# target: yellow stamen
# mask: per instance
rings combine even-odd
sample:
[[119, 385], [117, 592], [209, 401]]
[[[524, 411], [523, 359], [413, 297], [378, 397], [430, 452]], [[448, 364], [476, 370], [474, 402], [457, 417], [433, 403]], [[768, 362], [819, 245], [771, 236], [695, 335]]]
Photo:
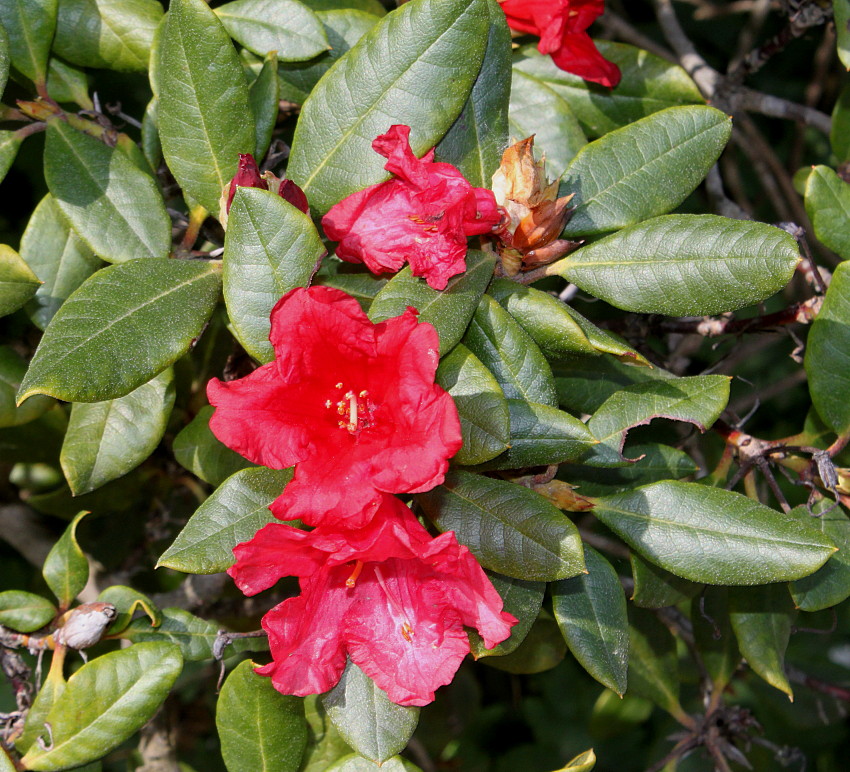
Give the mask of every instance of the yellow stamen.
[[407, 621], [400, 627], [402, 635], [407, 642], [412, 642], [413, 629], [409, 623]]

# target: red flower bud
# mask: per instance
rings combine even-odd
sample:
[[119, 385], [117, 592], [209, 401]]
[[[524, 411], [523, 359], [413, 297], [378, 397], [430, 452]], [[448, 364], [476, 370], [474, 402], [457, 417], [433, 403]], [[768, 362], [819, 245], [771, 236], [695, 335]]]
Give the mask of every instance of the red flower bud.
[[278, 195], [306, 214], [309, 214], [309, 205], [306, 196], [301, 188], [291, 180], [287, 179], [282, 179], [279, 184]]
[[239, 160], [238, 171], [231, 181], [229, 186], [229, 190], [226, 203], [226, 211], [229, 213], [233, 198], [238, 187], [253, 187], [268, 190], [268, 183], [261, 175], [255, 160], [251, 154], [239, 154]]

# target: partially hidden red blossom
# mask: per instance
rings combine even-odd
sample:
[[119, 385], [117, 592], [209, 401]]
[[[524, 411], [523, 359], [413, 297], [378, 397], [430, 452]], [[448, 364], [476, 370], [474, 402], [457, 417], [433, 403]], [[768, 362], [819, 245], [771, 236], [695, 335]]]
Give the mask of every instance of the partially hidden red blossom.
[[291, 180], [284, 178], [280, 178], [268, 171], [261, 174], [254, 158], [251, 154], [239, 154], [239, 161], [237, 173], [225, 187], [222, 193], [220, 219], [225, 226], [235, 193], [238, 187], [251, 187], [266, 190], [277, 189], [278, 195], [305, 213], [309, 215], [309, 206], [306, 196], [301, 188]]
[[458, 544], [452, 531], [433, 539], [405, 505], [392, 496], [383, 495], [378, 516], [357, 532], [326, 525], [309, 532], [278, 523], [265, 526], [252, 540], [235, 547], [236, 564], [227, 571], [248, 596], [267, 589], [284, 576], [293, 575], [300, 577], [301, 596], [285, 600], [266, 614], [261, 624], [268, 634], [273, 661], [256, 672], [269, 676], [279, 692], [301, 696], [328, 691], [338, 682], [349, 656], [395, 702], [402, 705], [425, 705], [433, 700], [435, 689], [450, 682], [470, 647], [464, 626], [476, 628], [489, 649], [507, 638], [516, 619], [502, 610], [502, 600], [469, 550]]
[[517, 31], [540, 36], [539, 51], [544, 54], [550, 54], [558, 67], [582, 78], [611, 88], [619, 83], [621, 76], [619, 68], [601, 55], [586, 31], [591, 24], [604, 12], [604, 0], [500, 0], [501, 6], [506, 15], [508, 26]]
[[433, 162], [433, 149], [420, 159], [416, 158], [409, 144], [410, 126], [395, 125], [372, 142], [373, 150], [388, 159], [384, 168], [394, 175], [392, 179], [352, 194], [331, 208], [321, 222], [329, 239], [339, 242], [336, 256], [350, 262], [363, 262], [373, 273], [396, 272], [408, 261], [414, 275], [423, 277], [433, 289], [443, 290], [451, 277], [464, 271], [468, 237], [488, 233], [500, 222], [501, 215], [491, 190], [473, 187], [453, 164]]
[[372, 518], [384, 493], [426, 492], [443, 481], [449, 459], [462, 445], [458, 414], [452, 398], [434, 382], [439, 344], [437, 332], [429, 323], [418, 323], [416, 309], [374, 325], [353, 298], [340, 290], [327, 287], [295, 288], [278, 301], [271, 314], [271, 340], [276, 358], [242, 379], [227, 382], [211, 379], [206, 392], [215, 410], [209, 426], [220, 441], [253, 462], [277, 469], [295, 466], [294, 478], [270, 508], [280, 519], [299, 519], [311, 526], [329, 520], [360, 528]]
[[237, 172], [232, 179], [229, 185], [226, 202], [226, 210], [229, 214], [233, 198], [238, 187], [250, 187], [268, 190], [269, 188], [268, 182], [264, 179], [260, 172], [255, 160], [251, 154], [239, 154], [239, 162]]

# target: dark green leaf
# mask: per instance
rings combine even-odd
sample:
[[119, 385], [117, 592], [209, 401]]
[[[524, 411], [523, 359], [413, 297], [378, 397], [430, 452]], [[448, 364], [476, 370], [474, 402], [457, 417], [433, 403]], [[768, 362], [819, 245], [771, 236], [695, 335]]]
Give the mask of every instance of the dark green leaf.
[[625, 364], [633, 364], [651, 368], [652, 366], [648, 360], [636, 350], [628, 345], [618, 336], [595, 325], [570, 306], [565, 304], [564, 308], [582, 330], [588, 341], [594, 349], [600, 353], [610, 354]]
[[249, 101], [254, 119], [256, 140], [254, 155], [256, 159], [261, 159], [266, 155], [279, 112], [279, 81], [277, 75], [277, 60], [273, 53], [269, 53], [266, 57], [263, 65], [257, 77], [249, 88]]
[[236, 0], [215, 8], [215, 12], [230, 35], [247, 49], [260, 56], [274, 51], [280, 61], [298, 61], [310, 59], [327, 50], [329, 46], [322, 23], [308, 6], [297, 0]]
[[17, 310], [33, 297], [40, 285], [39, 279], [17, 252], [5, 244], [0, 244], [0, 316], [5, 316]]
[[62, 120], [54, 119], [48, 125], [44, 162], [47, 184], [58, 205], [78, 234], [98, 256], [109, 262], [118, 263], [145, 257], [163, 258], [168, 256], [171, 244], [171, 224], [161, 195], [153, 178], [143, 172], [120, 151], [73, 128]]
[[464, 345], [458, 344], [440, 363], [436, 375], [436, 382], [452, 396], [460, 416], [463, 445], [453, 459], [455, 464], [466, 465], [482, 463], [495, 457], [506, 449], [510, 440], [510, 416], [507, 402], [498, 383], [490, 372]]
[[[0, 461], [8, 464], [27, 463], [38, 463], [55, 464], [67, 425], [67, 418], [62, 409], [57, 406], [23, 425], [0, 429]], [[34, 507], [31, 496], [29, 503]], [[75, 505], [75, 511], [80, 508]]]
[[60, 610], [67, 610], [74, 598], [84, 589], [89, 577], [89, 566], [88, 561], [77, 543], [76, 529], [80, 521], [88, 512], [83, 511], [76, 516], [50, 551], [43, 566], [42, 573], [46, 583], [59, 601]]
[[172, 0], [162, 33], [159, 69], [159, 104], [158, 115], [163, 154], [174, 176], [184, 191], [208, 211], [217, 217], [222, 189], [236, 173], [239, 153], [252, 153], [256, 143], [254, 123], [250, 108], [247, 83], [230, 37], [216, 16], [202, 0]]
[[493, 374], [509, 399], [519, 399], [555, 407], [558, 401], [551, 370], [545, 358], [533, 341], [503, 308], [490, 295], [483, 295], [463, 340], [465, 346], [477, 356]]
[[271, 679], [256, 675], [252, 661], [243, 661], [237, 666], [224, 683], [216, 705], [216, 723], [223, 758], [229, 772], [298, 772], [307, 740], [307, 729], [304, 713], [303, 699], [279, 693], [272, 684]]
[[489, 29], [484, 59], [474, 85], [461, 113], [436, 148], [436, 160], [450, 163], [457, 167], [474, 187], [490, 188], [492, 177], [499, 165], [502, 152], [508, 140], [508, 107], [511, 84], [511, 38], [504, 14], [496, 0], [488, 0]]
[[728, 589], [724, 587], [706, 587], [701, 597], [691, 604], [691, 618], [693, 626], [695, 644], [707, 672], [712, 682], [712, 687], [715, 692], [723, 692], [737, 669], [741, 658], [730, 620], [729, 609]]
[[225, 302], [236, 336], [248, 352], [262, 363], [274, 359], [274, 352], [269, 339], [271, 310], [280, 298], [293, 288], [307, 285], [325, 251], [324, 246], [310, 217], [273, 192], [240, 186], [236, 192], [228, 219], [223, 266], [223, 285]]
[[686, 715], [679, 701], [678, 663], [675, 639], [668, 629], [652, 613], [632, 607], [629, 612], [629, 656], [628, 681], [630, 692], [648, 699], [675, 717], [682, 717]]
[[630, 556], [634, 586], [632, 600], [637, 607], [655, 609], [676, 605], [697, 595], [704, 586], [693, 583], [674, 575], [643, 559], [638, 553], [632, 552]]
[[43, 746], [37, 743], [30, 748], [23, 762], [26, 768], [40, 772], [51, 772], [77, 766], [100, 758], [127, 739], [149, 720], [165, 698], [182, 668], [182, 659], [176, 646], [152, 643], [135, 646], [103, 655], [82, 666], [68, 681], [67, 686], [47, 715], [46, 722], [50, 724], [52, 742]]
[[635, 225], [578, 250], [559, 262], [561, 276], [588, 292], [619, 308], [630, 311], [678, 316], [715, 314], [730, 311], [765, 299], [780, 289], [789, 281], [800, 258], [795, 239], [780, 229], [758, 222], [734, 220], [713, 215], [667, 215]]
[[321, 700], [328, 715], [346, 743], [361, 755], [380, 765], [405, 748], [418, 724], [419, 707], [405, 707], [391, 702], [387, 696], [357, 665], [349, 661], [338, 684]]
[[850, 160], [850, 83], [841, 90], [833, 110], [830, 139], [833, 152], [841, 163]]
[[69, 102], [74, 103], [86, 110], [93, 110], [94, 106], [89, 94], [88, 74], [83, 70], [67, 63], [55, 56], [51, 56], [48, 67], [47, 88], [49, 95], [57, 102]]
[[447, 476], [444, 484], [416, 497], [428, 517], [441, 532], [454, 531], [459, 542], [469, 548], [485, 568], [516, 578], [530, 580], [551, 581], [575, 576], [585, 569], [578, 532], [573, 523], [544, 498], [531, 490], [512, 483], [463, 472], [452, 472]]
[[12, 65], [21, 73], [37, 84], [45, 84], [48, 57], [56, 26], [58, 0], [0, 0], [0, 17], [8, 37], [9, 52]]
[[[418, 0], [403, 6], [377, 23], [346, 56], [339, 60], [305, 102], [295, 132], [287, 174], [302, 187], [316, 213], [322, 214], [344, 197], [386, 178], [384, 159], [372, 150], [371, 142], [395, 123], [414, 127], [410, 145], [419, 156], [434, 146], [455, 120], [468, 96], [483, 59], [489, 21], [487, 0]], [[444, 77], [448, 69], [453, 77]]]
[[535, 621], [519, 646], [509, 654], [497, 657], [488, 657], [482, 661], [495, 669], [514, 674], [535, 674], [550, 670], [556, 666], [564, 659], [566, 652], [566, 644], [555, 621], [549, 613], [543, 610]]
[[21, 255], [42, 283], [37, 290], [27, 309], [31, 319], [40, 329], [44, 330], [58, 309], [71, 293], [103, 264], [70, 227], [54, 197], [48, 193], [35, 208], [21, 240]]
[[4, 179], [7, 173], [14, 162], [20, 147], [23, 141], [23, 136], [16, 131], [8, 131], [4, 130], [0, 132], [0, 181]]
[[843, 259], [850, 259], [850, 184], [841, 179], [831, 168], [821, 165], [813, 169], [807, 180], [805, 194], [805, 204], [807, 213], [812, 222], [815, 235], [819, 240]]
[[2, 23], [0, 25], [0, 96], [2, 96], [6, 86], [10, 68], [10, 64], [11, 58], [10, 54], [8, 33]]
[[44, 597], [20, 590], [11, 590], [0, 593], [0, 624], [20, 633], [29, 633], [39, 629], [55, 618], [58, 612], [55, 606]]
[[824, 563], [835, 550], [830, 541], [812, 526], [769, 508], [740, 494], [695, 483], [665, 481], [599, 499], [593, 512], [599, 519], [645, 558], [676, 575], [700, 583], [739, 585], [751, 585], [792, 580], [810, 574]]
[[622, 80], [615, 89], [604, 88], [558, 68], [549, 56], [540, 55], [532, 44], [521, 49], [521, 57], [515, 64], [515, 69], [538, 79], [558, 93], [569, 105], [588, 136], [597, 137], [658, 111], [672, 106], [704, 103], [703, 99], [692, 78], [680, 67], [637, 47], [605, 41], [594, 41], [603, 57], [618, 65], [622, 74]]
[[835, 18], [836, 38], [836, 47], [839, 58], [846, 69], [850, 69], [850, 1], [846, 0], [834, 0], [832, 5]]
[[108, 267], [98, 272], [73, 293], [55, 315], [41, 341], [19, 392], [19, 402], [34, 394], [43, 393], [68, 401], [95, 402], [123, 396], [148, 381], [179, 358], [200, 334], [218, 299], [220, 284], [220, 267], [214, 263], [142, 259]]
[[143, 462], [155, 449], [163, 436], [175, 399], [173, 376], [170, 367], [147, 383], [124, 396], [103, 402], [74, 404], [60, 457], [61, 466], [72, 492], [77, 495], [89, 492], [125, 474]]
[[249, 540], [265, 525], [276, 521], [268, 509], [273, 500], [279, 496], [292, 476], [292, 470], [271, 470], [264, 468], [253, 468], [239, 471], [227, 479], [197, 510], [172, 544], [159, 559], [158, 566], [165, 566], [187, 573], [209, 574], [227, 570], [234, 562], [233, 547]]
[[162, 150], [159, 137], [158, 118], [158, 98], [154, 96], [148, 104], [142, 119], [141, 138], [141, 147], [145, 157], [152, 168], [158, 168], [162, 160]]
[[488, 577], [503, 600], [503, 610], [515, 617], [519, 621], [512, 627], [510, 637], [490, 649], [485, 648], [483, 640], [479, 634], [472, 629], [469, 634], [471, 650], [475, 659], [504, 656], [515, 651], [526, 637], [540, 612], [546, 586], [544, 582], [528, 581], [508, 577], [488, 571]]
[[493, 256], [481, 251], [470, 250], [467, 255], [467, 271], [452, 278], [444, 291], [431, 289], [424, 280], [413, 277], [408, 266], [395, 275], [375, 297], [370, 307], [369, 314], [371, 321], [378, 322], [402, 314], [409, 305], [420, 310], [419, 320], [433, 324], [440, 337], [440, 355], [447, 353], [460, 341], [492, 276], [494, 263]]
[[340, 10], [355, 10], [371, 14], [380, 17], [387, 13], [386, 8], [377, 0], [309, 0], [309, 5], [315, 12], [332, 12]]
[[587, 671], [599, 682], [622, 696], [626, 691], [628, 666], [629, 634], [626, 599], [618, 576], [613, 566], [595, 550], [585, 545], [584, 552], [587, 573], [552, 584], [552, 598], [554, 615], [571, 652]]
[[108, 636], [116, 635], [125, 629], [132, 619], [137, 609], [145, 613], [153, 626], [158, 626], [162, 624], [162, 612], [153, 603], [149, 597], [138, 591], [124, 585], [112, 585], [101, 592], [97, 598], [98, 602], [109, 603], [115, 607], [117, 614], [115, 619], [107, 631]]
[[788, 589], [784, 584], [777, 583], [749, 588], [733, 588], [729, 590], [730, 617], [740, 651], [752, 669], [768, 683], [793, 698], [793, 693], [784, 670], [785, 652], [790, 638], [792, 622], [795, 614]]
[[824, 533], [839, 549], [817, 572], [791, 583], [791, 592], [795, 605], [804, 611], [812, 612], [836, 606], [850, 596], [850, 520], [843, 508], [826, 499], [815, 505], [811, 514], [806, 506], [795, 507], [792, 513]]
[[357, 299], [364, 311], [368, 312], [373, 300], [384, 286], [388, 283], [388, 279], [382, 279], [367, 273], [343, 273], [325, 274], [319, 273], [314, 277], [313, 284], [334, 287], [343, 291]]
[[309, 695], [303, 700], [309, 735], [307, 746], [303, 759], [301, 772], [326, 772], [333, 762], [351, 754], [351, 748], [344, 742], [322, 706], [321, 697], [316, 695]]
[[806, 348], [805, 365], [812, 401], [822, 419], [836, 433], [843, 434], [850, 430], [850, 401], [847, 396], [850, 385], [850, 263], [842, 263], [836, 268], [821, 309], [811, 327]]

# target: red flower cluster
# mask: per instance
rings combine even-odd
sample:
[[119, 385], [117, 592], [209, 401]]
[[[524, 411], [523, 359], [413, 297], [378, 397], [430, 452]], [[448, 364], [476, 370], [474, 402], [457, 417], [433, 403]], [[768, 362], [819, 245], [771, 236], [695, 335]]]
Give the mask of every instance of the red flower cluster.
[[397, 271], [408, 261], [414, 276], [423, 276], [431, 287], [442, 291], [451, 277], [464, 271], [468, 237], [487, 233], [500, 223], [501, 215], [491, 190], [472, 187], [457, 168], [447, 163], [433, 162], [434, 150], [417, 160], [409, 144], [410, 126], [395, 125], [372, 142], [373, 150], [388, 159], [384, 168], [395, 175], [392, 179], [352, 194], [331, 208], [321, 222], [329, 239], [339, 242], [335, 256], [350, 262], [362, 262], [374, 273]]
[[260, 669], [282, 693], [303, 695], [327, 691], [338, 682], [348, 656], [399, 704], [422, 705], [432, 701], [436, 687], [450, 682], [470, 646], [463, 626], [476, 627], [489, 647], [507, 638], [516, 619], [502, 611], [502, 600], [473, 557], [449, 532], [433, 540], [407, 507], [391, 493], [426, 491], [443, 481], [449, 458], [461, 447], [459, 418], [451, 397], [434, 383], [438, 346], [437, 332], [428, 323], [418, 323], [415, 310], [374, 325], [353, 298], [334, 288], [315, 287], [290, 291], [272, 310], [270, 338], [277, 358], [237, 382], [210, 381], [207, 393], [216, 410], [209, 426], [221, 441], [255, 462], [279, 469], [295, 465], [294, 478], [270, 508], [280, 519], [297, 519], [316, 528], [310, 532], [282, 524], [268, 525], [234, 551], [238, 560], [229, 572], [246, 595], [261, 592], [285, 575], [299, 576], [302, 594], [284, 602], [264, 616], [274, 662]]
[[604, 12], [604, 0], [499, 0], [510, 27], [517, 31], [540, 36], [539, 51], [544, 54], [551, 54], [554, 62], [559, 68], [585, 79], [612, 88], [619, 83], [621, 76], [619, 68], [602, 57], [586, 31], [596, 18]]

